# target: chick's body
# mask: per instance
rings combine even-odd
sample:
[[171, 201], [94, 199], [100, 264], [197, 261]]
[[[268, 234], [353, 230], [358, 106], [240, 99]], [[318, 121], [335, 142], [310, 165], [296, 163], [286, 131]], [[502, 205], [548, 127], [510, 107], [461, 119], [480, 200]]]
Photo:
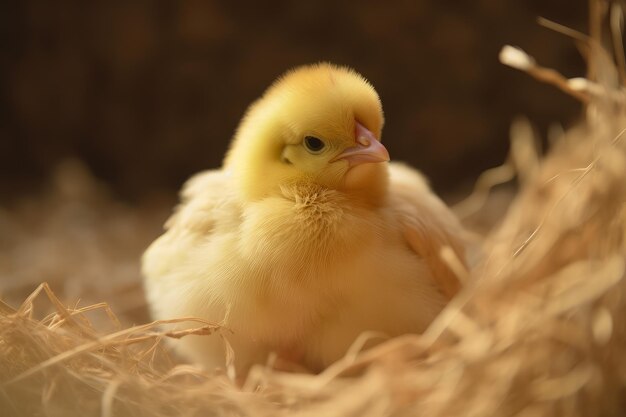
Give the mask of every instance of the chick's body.
[[[233, 333], [226, 336], [235, 352], [235, 364], [240, 370], [265, 360], [271, 351], [318, 370], [340, 358], [361, 333], [372, 330], [390, 336], [423, 331], [457, 288], [458, 283], [439, 257], [439, 248], [447, 244], [462, 258], [461, 227], [443, 203], [432, 194], [420, 174], [405, 166], [384, 162], [389, 156], [379, 142], [383, 113], [375, 91], [359, 75], [347, 69], [323, 64], [294, 70], [276, 83], [250, 110], [242, 122], [222, 169], [201, 173], [190, 180], [182, 193], [182, 204], [167, 224], [167, 232], [152, 244], [144, 256], [143, 267], [148, 298], [155, 318], [194, 316], [225, 324]], [[210, 367], [224, 365], [223, 340], [215, 336], [190, 336], [175, 342], [181, 353]]]

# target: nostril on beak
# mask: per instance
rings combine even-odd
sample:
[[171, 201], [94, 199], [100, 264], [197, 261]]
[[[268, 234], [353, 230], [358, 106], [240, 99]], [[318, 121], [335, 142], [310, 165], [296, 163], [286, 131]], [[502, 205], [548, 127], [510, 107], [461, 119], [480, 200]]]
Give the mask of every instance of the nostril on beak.
[[371, 142], [370, 141], [367, 137], [363, 136], [358, 136], [357, 141], [360, 144], [366, 147], [369, 146], [370, 146]]
[[360, 123], [356, 120], [355, 133], [356, 142], [361, 145], [365, 147], [369, 147], [372, 141], [378, 142], [377, 138], [375, 137], [373, 133]]

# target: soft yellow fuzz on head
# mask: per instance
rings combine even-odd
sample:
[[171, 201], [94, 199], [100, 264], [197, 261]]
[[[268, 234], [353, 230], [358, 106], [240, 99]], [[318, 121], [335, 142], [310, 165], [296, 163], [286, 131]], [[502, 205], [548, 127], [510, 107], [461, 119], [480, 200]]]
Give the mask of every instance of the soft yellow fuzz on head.
[[[386, 172], [382, 164], [366, 164], [380, 167], [355, 170], [355, 175], [346, 175], [350, 168], [346, 160], [332, 161], [339, 154], [356, 143], [355, 130], [357, 121], [380, 139], [383, 123], [382, 107], [377, 92], [363, 77], [351, 69], [326, 63], [297, 68], [287, 73], [273, 84], [260, 99], [251, 105], [239, 127], [223, 166], [232, 173], [241, 187], [245, 199], [254, 200], [279, 192], [286, 184], [305, 183], [333, 189], [351, 188], [357, 194], [362, 177], [367, 177], [370, 191], [384, 187]], [[309, 135], [323, 140], [327, 146], [318, 154], [313, 154], [304, 147], [303, 141]]]

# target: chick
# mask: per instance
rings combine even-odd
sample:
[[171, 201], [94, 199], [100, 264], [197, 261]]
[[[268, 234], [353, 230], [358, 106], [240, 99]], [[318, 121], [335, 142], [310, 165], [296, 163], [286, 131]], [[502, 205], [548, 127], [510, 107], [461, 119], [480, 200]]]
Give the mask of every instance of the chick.
[[[377, 91], [361, 76], [350, 69], [325, 63], [294, 69], [275, 82], [260, 99], [250, 106], [238, 129], [221, 169], [203, 172], [190, 179], [182, 191], [182, 202], [166, 225], [167, 231], [151, 245], [142, 258], [145, 286], [153, 317], [161, 319], [192, 315], [220, 323], [233, 331], [226, 336], [234, 351], [235, 368], [243, 372], [253, 364], [265, 362], [271, 351], [316, 371], [341, 358], [358, 336], [368, 330], [392, 336], [422, 332], [459, 288], [459, 282], [439, 256], [441, 247], [450, 246], [464, 262], [462, 227], [445, 205], [430, 191], [423, 177], [410, 167], [388, 162], [389, 154], [380, 141], [384, 118]], [[215, 336], [190, 336], [174, 342], [180, 353], [211, 368], [225, 365], [223, 339]]]

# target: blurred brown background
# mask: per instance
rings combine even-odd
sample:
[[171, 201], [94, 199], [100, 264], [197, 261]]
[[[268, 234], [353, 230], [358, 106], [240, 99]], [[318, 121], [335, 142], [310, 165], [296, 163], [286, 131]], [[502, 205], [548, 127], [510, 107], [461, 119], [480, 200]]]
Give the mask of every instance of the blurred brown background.
[[159, 189], [172, 194], [190, 174], [202, 169], [217, 167], [244, 109], [281, 73], [292, 66], [324, 60], [354, 67], [373, 83], [381, 96], [386, 114], [384, 139], [393, 158], [405, 160], [425, 171], [441, 193], [469, 183], [484, 169], [500, 163], [507, 153], [509, 121], [517, 114], [527, 114], [543, 132], [550, 122], [570, 123], [577, 117], [578, 105], [558, 92], [498, 63], [497, 54], [503, 43], [519, 45], [544, 64], [558, 68], [568, 77], [583, 74], [583, 63], [571, 40], [536, 25], [536, 16], [543, 16], [586, 32], [587, 3], [583, 0], [394, 1], [341, 2], [329, 1], [216, 2], [207, 0], [167, 1], [113, 1], [25, 0], [2, 3], [0, 17], [2, 35], [0, 81], [0, 200], [33, 192], [42, 184], [59, 162], [70, 155], [80, 158], [98, 178], [109, 184], [115, 195], [134, 202]]

